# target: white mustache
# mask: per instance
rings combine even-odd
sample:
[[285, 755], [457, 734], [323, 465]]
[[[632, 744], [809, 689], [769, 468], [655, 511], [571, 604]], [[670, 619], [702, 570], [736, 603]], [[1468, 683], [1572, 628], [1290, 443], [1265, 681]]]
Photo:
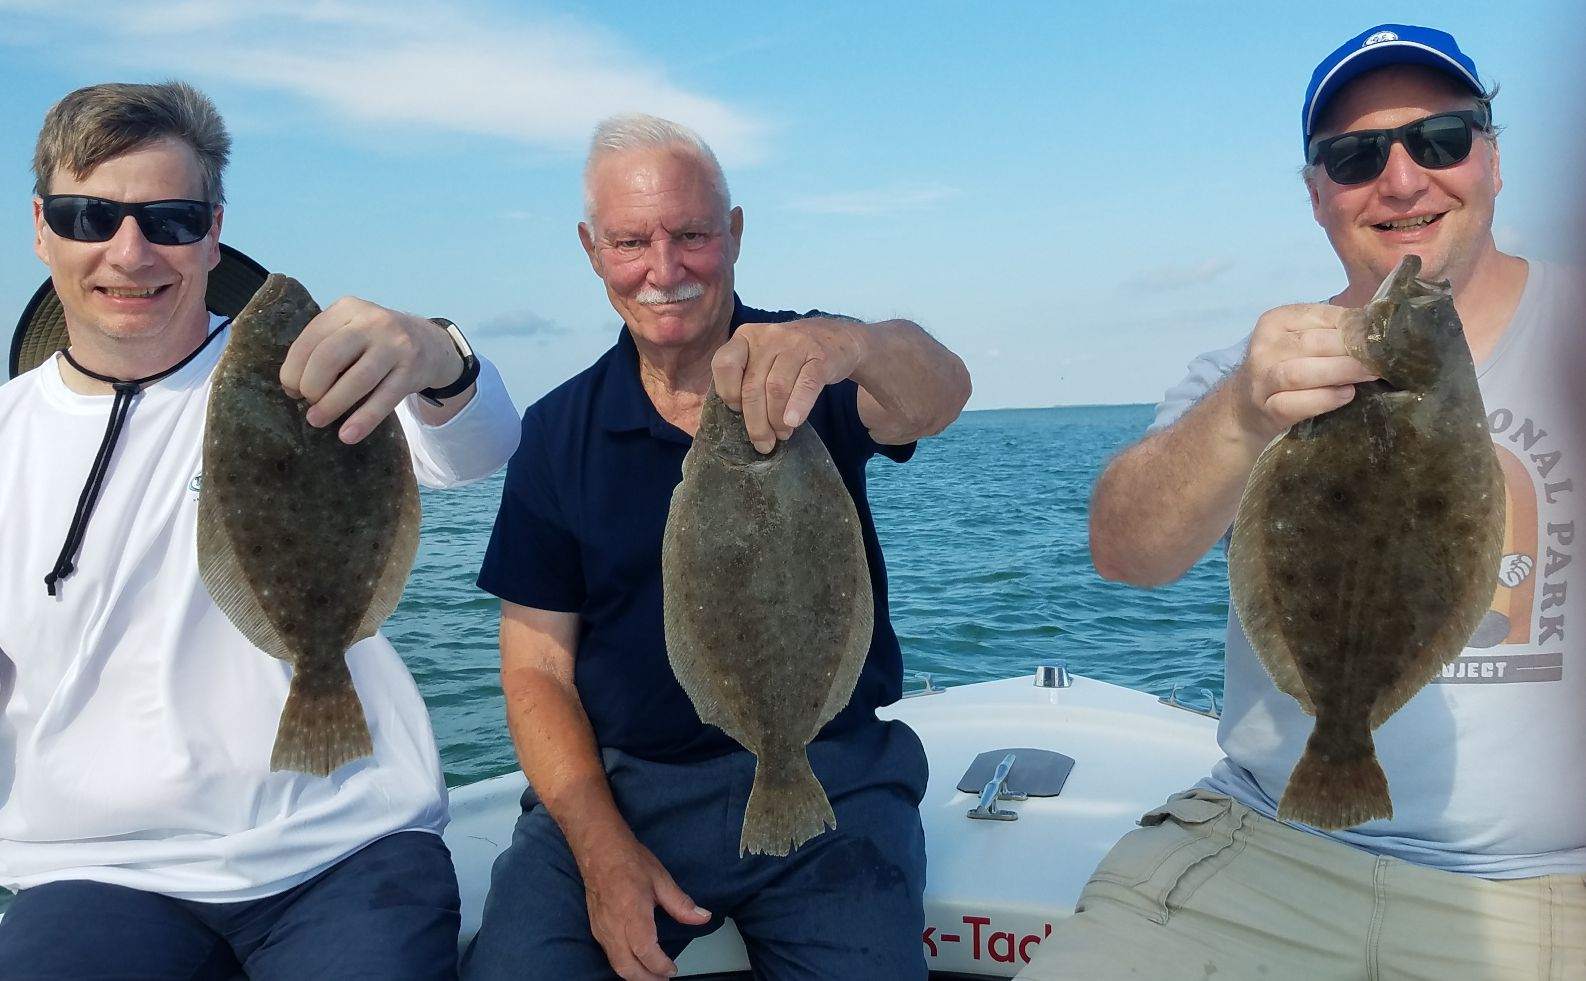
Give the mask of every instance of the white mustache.
[[645, 305], [655, 305], [687, 301], [699, 298], [704, 292], [704, 286], [696, 281], [682, 284], [670, 290], [666, 290], [645, 286], [635, 296], [635, 301]]

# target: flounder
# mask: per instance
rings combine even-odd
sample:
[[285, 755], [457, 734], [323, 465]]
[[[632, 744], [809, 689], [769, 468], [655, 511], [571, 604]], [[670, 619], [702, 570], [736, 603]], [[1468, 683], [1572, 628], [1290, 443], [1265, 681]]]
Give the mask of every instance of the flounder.
[[1375, 754], [1372, 733], [1460, 653], [1493, 598], [1504, 529], [1505, 492], [1471, 358], [1448, 284], [1420, 281], [1420, 258], [1403, 257], [1366, 309], [1355, 311], [1343, 329], [1346, 349], [1381, 379], [1357, 385], [1354, 399], [1342, 407], [1294, 426], [1265, 450], [1250, 475], [1234, 524], [1228, 559], [1231, 595], [1247, 635], [1273, 682], [1316, 718], [1314, 727], [1280, 802], [1278, 817], [1332, 830], [1393, 816], [1387, 781]]
[[347, 446], [338, 439], [338, 424], [316, 429], [305, 421], [307, 404], [286, 394], [278, 376], [288, 348], [319, 309], [298, 281], [272, 274], [230, 326], [231, 336], [213, 378], [207, 409], [197, 533], [199, 569], [213, 600], [249, 641], [266, 653], [293, 663], [292, 677], [272, 753], [271, 768], [326, 775], [347, 762], [372, 753], [370, 733], [344, 657], [351, 644], [373, 635], [398, 603], [416, 553], [421, 509], [407, 445], [398, 420], [388, 417], [359, 444]]
[[721, 728], [756, 756], [757, 764], [741, 830], [740, 853], [784, 854], [837, 823], [828, 798], [809, 764], [805, 747], [849, 701], [871, 645], [874, 606], [860, 523], [854, 503], [819, 436], [806, 423], [764, 456], [750, 444], [741, 415], [728, 408], [712, 389], [703, 407], [698, 431], [682, 465], [683, 479], [673, 493], [662, 548], [665, 632], [670, 664], [702, 720]]

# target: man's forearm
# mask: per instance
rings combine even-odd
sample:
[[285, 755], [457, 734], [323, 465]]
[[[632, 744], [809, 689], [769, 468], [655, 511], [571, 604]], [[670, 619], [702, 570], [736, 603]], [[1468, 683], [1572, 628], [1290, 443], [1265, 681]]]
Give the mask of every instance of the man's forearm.
[[1231, 525], [1250, 471], [1264, 446], [1256, 446], [1235, 417], [1234, 392], [1226, 380], [1172, 425], [1134, 445], [1113, 460], [1096, 484], [1090, 508], [1090, 549], [1096, 569], [1105, 578], [1147, 587], [1176, 580], [1213, 546]]
[[632, 833], [614, 803], [590, 723], [574, 691], [550, 674], [531, 668], [518, 668], [503, 676], [508, 723], [519, 761], [533, 789], [564, 833], [576, 858], [587, 853], [604, 835]]
[[[855, 326], [863, 334], [865, 355], [850, 377], [861, 387], [861, 412], [872, 432], [882, 441], [899, 443], [938, 433], [958, 417], [971, 392], [970, 376], [962, 360], [912, 321], [894, 320]], [[864, 409], [865, 393], [873, 400], [880, 413], [873, 425]]]

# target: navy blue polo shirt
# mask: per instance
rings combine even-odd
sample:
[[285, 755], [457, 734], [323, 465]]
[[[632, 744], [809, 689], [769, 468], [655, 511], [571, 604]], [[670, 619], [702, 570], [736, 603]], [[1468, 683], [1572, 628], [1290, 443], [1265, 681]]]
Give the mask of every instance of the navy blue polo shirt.
[[[641, 386], [636, 345], [624, 326], [615, 346], [590, 367], [543, 397], [524, 413], [521, 443], [509, 463], [501, 505], [478, 579], [481, 589], [525, 607], [580, 614], [580, 627], [574, 674], [577, 690], [599, 745], [655, 761], [682, 762], [723, 754], [738, 746], [718, 728], [702, 723], [671, 670], [665, 646], [661, 574], [661, 544], [671, 498], [692, 438], [663, 419]], [[871, 647], [851, 701], [822, 732], [841, 732], [873, 717], [874, 709], [901, 696], [901, 654], [889, 617], [885, 570], [866, 494], [865, 464], [876, 452], [902, 463], [912, 456], [915, 444], [884, 446], [873, 440], [858, 414], [856, 383], [849, 379], [824, 389], [807, 420], [823, 441], [856, 504], [876, 603]], [[789, 321], [821, 314], [748, 309], [735, 298], [732, 329], [744, 323]]]

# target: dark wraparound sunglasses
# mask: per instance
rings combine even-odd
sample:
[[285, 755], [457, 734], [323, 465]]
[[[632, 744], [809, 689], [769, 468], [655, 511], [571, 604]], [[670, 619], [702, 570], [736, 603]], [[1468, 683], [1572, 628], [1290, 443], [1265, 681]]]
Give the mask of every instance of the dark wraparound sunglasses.
[[104, 242], [114, 237], [127, 214], [133, 216], [144, 237], [153, 245], [185, 245], [197, 242], [208, 233], [213, 223], [214, 206], [204, 201], [176, 199], [129, 203], [83, 195], [49, 195], [42, 198], [42, 211], [45, 222], [54, 233], [63, 238], [81, 242]]
[[1456, 165], [1468, 158], [1476, 132], [1490, 129], [1490, 114], [1484, 109], [1454, 111], [1432, 115], [1396, 128], [1353, 131], [1313, 142], [1308, 160], [1313, 165], [1321, 162], [1330, 180], [1342, 186], [1374, 181], [1386, 167], [1393, 143], [1401, 142], [1412, 160], [1422, 168], [1439, 169]]

